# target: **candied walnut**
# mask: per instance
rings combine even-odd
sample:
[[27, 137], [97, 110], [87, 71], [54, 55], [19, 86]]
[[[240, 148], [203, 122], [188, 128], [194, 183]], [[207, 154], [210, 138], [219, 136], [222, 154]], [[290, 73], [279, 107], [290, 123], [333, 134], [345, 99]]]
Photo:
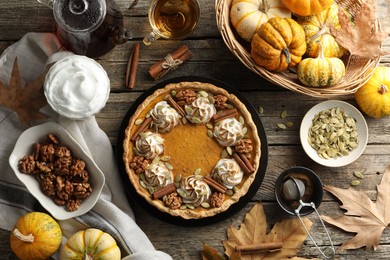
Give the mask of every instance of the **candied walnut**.
[[252, 145], [252, 141], [249, 139], [240, 139], [242, 140], [238, 141], [235, 147], [235, 151], [238, 153], [249, 153], [251, 152], [253, 148]]
[[52, 162], [54, 161], [55, 149], [53, 145], [54, 144], [45, 144], [41, 146], [41, 160], [44, 162]]
[[32, 147], [33, 150], [32, 155], [33, 156], [35, 160], [39, 160], [40, 155], [41, 145], [38, 143], [34, 143]]
[[89, 174], [88, 171], [84, 170], [79, 170], [75, 171], [72, 171], [72, 181], [75, 182], [85, 183], [88, 182], [89, 178]]
[[53, 133], [49, 133], [46, 137], [46, 143], [58, 145], [60, 142], [59, 138], [54, 134]]
[[31, 156], [24, 156], [20, 161], [19, 159], [18, 167], [19, 171], [26, 174], [33, 174], [36, 168], [36, 161], [35, 161], [33, 156], [29, 155]]
[[72, 162], [72, 158], [70, 157], [60, 157], [62, 158], [58, 158], [54, 163], [54, 170], [56, 174], [62, 175], [66, 175], [70, 174], [70, 170], [69, 168]]
[[227, 102], [228, 98], [226, 96], [222, 95], [218, 95], [214, 96], [214, 98], [215, 101], [214, 106], [219, 110], [223, 110], [227, 108], [228, 106], [226, 102]]
[[41, 173], [50, 173], [52, 169], [51, 170], [51, 165], [46, 163], [47, 162], [41, 162], [37, 161], [36, 164], [37, 167]]
[[224, 199], [225, 195], [223, 193], [215, 192], [211, 195], [210, 202], [211, 207], [212, 207], [216, 208], [221, 206], [224, 201]]
[[183, 106], [187, 104], [188, 105], [192, 103], [197, 97], [197, 95], [195, 91], [189, 89], [185, 89], [178, 92], [177, 93], [175, 96], [175, 98], [177, 102], [178, 105]]
[[167, 195], [164, 201], [164, 204], [171, 209], [179, 209], [182, 204], [182, 198], [175, 192], [172, 193]]
[[139, 174], [145, 171], [148, 166], [150, 162], [145, 157], [139, 156], [135, 156], [130, 164], [130, 168], [132, 168], [136, 174]]
[[74, 197], [75, 197], [78, 199], [84, 199], [90, 196], [92, 192], [92, 188], [89, 183], [73, 183], [74, 192], [73, 193]]
[[72, 198], [66, 201], [66, 209], [69, 211], [73, 211], [77, 210], [80, 206], [82, 201], [81, 199], [76, 199]]
[[55, 155], [58, 157], [69, 157], [71, 156], [71, 152], [70, 151], [67, 147], [62, 146], [55, 148]]
[[71, 167], [71, 171], [76, 170], [74, 171], [80, 170], [84, 170], [85, 168], [85, 163], [84, 161], [79, 159], [75, 159], [72, 163]]
[[40, 185], [41, 183], [41, 187], [44, 193], [49, 196], [55, 195], [56, 191], [56, 190], [55, 186], [53, 182], [49, 177], [46, 177], [42, 179], [41, 178]]
[[60, 206], [64, 206], [66, 203], [66, 201], [57, 197], [53, 197], [53, 201], [58, 205]]

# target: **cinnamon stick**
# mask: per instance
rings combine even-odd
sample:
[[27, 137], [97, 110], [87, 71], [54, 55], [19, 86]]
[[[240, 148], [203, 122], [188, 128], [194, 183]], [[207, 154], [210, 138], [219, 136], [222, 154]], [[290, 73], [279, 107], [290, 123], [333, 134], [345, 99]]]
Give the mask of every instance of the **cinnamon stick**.
[[158, 199], [175, 191], [176, 189], [174, 184], [172, 183], [170, 184], [169, 184], [157, 191], [152, 194], [152, 199]]
[[241, 168], [246, 174], [250, 174], [251, 173], [250, 170], [240, 156], [236, 153], [234, 153], [233, 156], [234, 158], [237, 162]]
[[134, 88], [138, 63], [140, 48], [140, 43], [135, 43], [137, 44], [134, 44], [131, 50], [127, 66], [126, 73], [126, 86], [129, 88]]
[[235, 247], [235, 250], [243, 254], [249, 254], [259, 252], [270, 251], [274, 251], [282, 249], [283, 245], [283, 243], [281, 242], [268, 242], [266, 243], [257, 244], [247, 245], [240, 245]]
[[204, 178], [203, 178], [206, 183], [210, 186], [216, 190], [221, 193], [225, 193], [227, 190], [227, 188], [221, 184], [210, 177], [208, 176], [204, 176]]
[[150, 117], [146, 118], [145, 119], [137, 129], [131, 137], [130, 140], [133, 141], [134, 141], [139, 134], [149, 128], [150, 123], [152, 122], [152, 118]]
[[182, 45], [182, 46], [172, 53], [167, 55], [165, 58], [165, 59], [159, 61], [153, 65], [149, 68], [149, 73], [152, 77], [152, 78], [156, 80], [160, 78], [170, 71], [171, 70], [176, 68], [177, 67], [166, 66], [167, 62], [166, 58], [170, 54], [170, 58], [174, 61], [179, 61], [179, 63], [181, 63], [191, 58], [192, 58], [192, 53], [189, 49], [187, 45]]
[[186, 114], [185, 112], [180, 105], [178, 105], [176, 101], [170, 96], [167, 99], [167, 101], [180, 115], [184, 117]]
[[238, 115], [238, 112], [236, 108], [234, 108], [232, 109], [223, 110], [217, 111], [219, 112], [215, 114], [212, 119], [216, 122], [221, 121], [227, 118], [234, 117]]
[[254, 173], [255, 169], [254, 168], [250, 162], [248, 158], [245, 154], [241, 153], [239, 154], [241, 158], [247, 167], [249, 169], [250, 173]]

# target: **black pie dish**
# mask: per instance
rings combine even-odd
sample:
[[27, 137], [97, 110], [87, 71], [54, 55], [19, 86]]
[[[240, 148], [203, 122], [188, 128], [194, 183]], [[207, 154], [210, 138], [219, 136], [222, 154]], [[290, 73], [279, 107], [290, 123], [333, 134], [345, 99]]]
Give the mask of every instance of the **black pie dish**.
[[[193, 76], [185, 76], [170, 79], [160, 82], [143, 93], [130, 107], [123, 119], [118, 134], [116, 146], [116, 158], [118, 167], [124, 188], [128, 199], [131, 206], [135, 206], [139, 205], [156, 217], [161, 220], [171, 224], [189, 226], [198, 226], [212, 224], [227, 219], [242, 209], [254, 196], [260, 187], [266, 172], [268, 160], [268, 144], [265, 130], [261, 120], [255, 109], [247, 99], [241, 95], [239, 91], [231, 86], [221, 81], [209, 78]], [[185, 219], [179, 216], [173, 216], [156, 208], [150, 204], [142, 197], [137, 193], [130, 181], [125, 169], [125, 165], [123, 159], [123, 143], [125, 134], [125, 130], [131, 117], [141, 103], [157, 89], [165, 87], [167, 84], [183, 82], [185, 81], [189, 82], [193, 81], [209, 83], [224, 89], [230, 93], [236, 95], [239, 100], [243, 103], [251, 114], [253, 121], [256, 125], [261, 144], [261, 153], [259, 165], [256, 176], [247, 193], [239, 199], [239, 201], [231, 205], [227, 210], [216, 215], [200, 219]]]

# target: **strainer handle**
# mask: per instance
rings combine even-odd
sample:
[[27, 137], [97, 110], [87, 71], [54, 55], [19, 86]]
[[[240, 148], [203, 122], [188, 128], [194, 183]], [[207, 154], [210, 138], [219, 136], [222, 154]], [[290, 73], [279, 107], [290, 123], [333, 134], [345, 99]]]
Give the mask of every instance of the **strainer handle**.
[[[297, 215], [301, 223], [309, 237], [311, 239], [315, 246], [326, 259], [333, 259], [335, 255], [335, 249], [331, 238], [327, 228], [326, 227], [318, 212], [314, 203], [313, 202], [309, 203], [305, 203], [301, 200], [300, 199], [300, 204], [298, 208], [295, 210], [295, 214]], [[329, 240], [332, 253], [330, 256], [327, 255], [321, 250], [304, 223], [300, 215], [300, 211], [303, 206], [309, 206], [313, 208], [317, 215], [326, 233]]]

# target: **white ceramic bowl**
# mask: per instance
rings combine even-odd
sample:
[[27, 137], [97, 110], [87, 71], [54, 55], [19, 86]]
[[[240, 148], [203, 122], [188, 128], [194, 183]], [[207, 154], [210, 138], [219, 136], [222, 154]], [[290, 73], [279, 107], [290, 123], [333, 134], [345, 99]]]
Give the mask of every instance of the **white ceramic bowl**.
[[[329, 100], [320, 103], [311, 108], [306, 114], [303, 119], [300, 128], [300, 139], [304, 150], [311, 159], [320, 164], [325, 166], [332, 167], [339, 167], [347, 165], [353, 162], [358, 159], [365, 149], [368, 141], [368, 129], [367, 124], [363, 116], [357, 108], [350, 104], [346, 102], [337, 100]], [[311, 147], [308, 141], [308, 135], [309, 129], [312, 124], [312, 121], [315, 115], [324, 110], [339, 107], [344, 110], [347, 116], [351, 116], [355, 119], [357, 128], [358, 136], [358, 146], [347, 155], [339, 157], [335, 159], [334, 158], [326, 159], [319, 157], [315, 149]]]
[[[95, 205], [100, 195], [105, 182], [104, 174], [76, 141], [66, 130], [56, 123], [49, 122], [36, 126], [32, 127], [26, 130], [21, 134], [16, 143], [14, 149], [9, 158], [9, 163], [18, 179], [26, 186], [28, 190], [53, 217], [59, 220], [63, 220], [68, 219], [85, 214]], [[67, 147], [71, 150], [73, 156], [82, 160], [86, 163], [86, 167], [90, 175], [89, 181], [92, 187], [92, 193], [88, 198], [83, 201], [78, 209], [71, 212], [66, 210], [64, 206], [60, 206], [54, 203], [50, 197], [43, 193], [37, 180], [33, 176], [22, 173], [18, 170], [18, 163], [21, 158], [32, 153], [32, 144], [39, 142], [43, 142], [49, 133], [52, 133], [59, 137], [61, 144]]]

